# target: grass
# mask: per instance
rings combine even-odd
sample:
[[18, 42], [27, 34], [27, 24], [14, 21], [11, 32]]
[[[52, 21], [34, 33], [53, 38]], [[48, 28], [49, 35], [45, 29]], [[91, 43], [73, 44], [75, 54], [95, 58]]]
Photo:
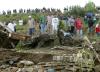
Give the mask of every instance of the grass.
[[17, 24], [16, 29], [16, 30], [18, 33], [22, 33], [27, 34], [28, 30], [28, 24], [22, 25]]

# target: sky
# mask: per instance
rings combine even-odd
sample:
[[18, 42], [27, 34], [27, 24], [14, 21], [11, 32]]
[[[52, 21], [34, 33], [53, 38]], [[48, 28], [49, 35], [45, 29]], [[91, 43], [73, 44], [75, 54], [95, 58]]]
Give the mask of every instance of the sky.
[[5, 10], [9, 10], [18, 9], [16, 10], [23, 8], [23, 9], [27, 9], [31, 8], [29, 9], [42, 8], [44, 7], [49, 8], [57, 8], [63, 10], [65, 6], [66, 7], [69, 6], [78, 5], [83, 6], [81, 7], [85, 6], [85, 4], [89, 1], [93, 1], [94, 2], [96, 6], [100, 6], [100, 1], [98, 0], [0, 0], [0, 12], [4, 11], [3, 10], [7, 11]]

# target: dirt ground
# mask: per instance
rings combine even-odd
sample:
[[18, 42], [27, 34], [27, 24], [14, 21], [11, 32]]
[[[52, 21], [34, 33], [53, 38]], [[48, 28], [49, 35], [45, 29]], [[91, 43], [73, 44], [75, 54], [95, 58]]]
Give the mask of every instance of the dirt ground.
[[[62, 46], [56, 46], [52, 48], [42, 48], [28, 49], [22, 49], [18, 50], [14, 49], [6, 49], [0, 48], [0, 66], [4, 64], [8, 64], [6, 63], [10, 61], [10, 60], [14, 60], [14, 59], [18, 58], [16, 61], [15, 59], [16, 63], [22, 60], [26, 60], [34, 62], [34, 64], [37, 64], [41, 62], [52, 62], [53, 60], [53, 56], [56, 55], [60, 56], [59, 55], [61, 56], [65, 55], [68, 56], [68, 55], [72, 56], [72, 55], [77, 53], [78, 51], [82, 49], [82, 47], [76, 47]], [[100, 45], [99, 44], [95, 44], [98, 45], [95, 47], [99, 47]], [[99, 56], [100, 54], [100, 52], [98, 51]], [[11, 66], [13, 66], [12, 64]]]
[[0, 61], [6, 62], [7, 61], [11, 59], [18, 58], [20, 59], [18, 60], [25, 60], [34, 61], [32, 62], [36, 63], [44, 61], [45, 62], [53, 60], [52, 59], [52, 55], [51, 54], [39, 53], [38, 54], [34, 53], [26, 53], [18, 52], [10, 50], [1, 50], [0, 53]]

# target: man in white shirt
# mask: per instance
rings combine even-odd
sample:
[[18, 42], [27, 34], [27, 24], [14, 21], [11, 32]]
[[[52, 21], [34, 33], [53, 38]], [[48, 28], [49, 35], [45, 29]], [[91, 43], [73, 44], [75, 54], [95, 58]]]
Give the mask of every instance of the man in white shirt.
[[56, 15], [53, 19], [52, 17], [52, 21], [53, 33], [56, 32], [57, 33], [59, 22], [59, 20]]
[[9, 22], [7, 26], [11, 31], [15, 32], [15, 25], [14, 24], [10, 22], [10, 24]]

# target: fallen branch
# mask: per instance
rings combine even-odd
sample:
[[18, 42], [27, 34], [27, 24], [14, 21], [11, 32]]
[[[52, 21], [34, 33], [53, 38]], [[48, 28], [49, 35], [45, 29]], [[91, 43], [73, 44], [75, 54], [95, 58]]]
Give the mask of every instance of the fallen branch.
[[95, 50], [92, 44], [88, 38], [89, 37], [85, 36], [84, 39], [85, 40], [88, 42], [89, 46], [89, 49], [90, 47], [92, 51], [93, 49], [93, 51], [96, 56], [96, 57], [100, 63], [100, 59], [98, 54]]

